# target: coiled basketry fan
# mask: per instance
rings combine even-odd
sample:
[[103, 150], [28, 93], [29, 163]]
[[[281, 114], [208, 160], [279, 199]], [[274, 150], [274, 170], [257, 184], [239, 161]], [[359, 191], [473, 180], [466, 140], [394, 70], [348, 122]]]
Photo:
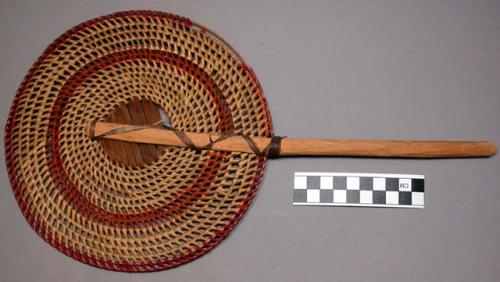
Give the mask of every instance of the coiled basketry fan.
[[[234, 49], [213, 32], [185, 18], [161, 12], [131, 11], [117, 13], [87, 21], [64, 33], [50, 45], [31, 68], [20, 86], [13, 102], [5, 130], [5, 153], [11, 184], [20, 209], [33, 229], [47, 242], [62, 252], [82, 262], [101, 268], [119, 271], [138, 272], [162, 270], [186, 263], [209, 251], [228, 235], [249, 207], [259, 186], [268, 156], [303, 155], [418, 157], [480, 157], [494, 154], [495, 146], [488, 142], [359, 141], [279, 138], [273, 135], [271, 118], [261, 87], [253, 72]], [[161, 112], [166, 111], [171, 127], [161, 126]]]

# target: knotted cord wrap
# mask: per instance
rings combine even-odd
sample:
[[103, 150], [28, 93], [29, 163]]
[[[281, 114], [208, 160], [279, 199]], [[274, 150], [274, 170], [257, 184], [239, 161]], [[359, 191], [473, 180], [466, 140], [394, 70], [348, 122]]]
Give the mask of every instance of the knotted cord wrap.
[[269, 158], [277, 158], [280, 156], [281, 140], [286, 137], [272, 135], [270, 138], [270, 142], [265, 148], [261, 150], [252, 138], [246, 135], [238, 135], [232, 132], [226, 132], [219, 136], [214, 140], [212, 140], [212, 135], [208, 134], [210, 142], [202, 146], [198, 146], [187, 136], [185, 132], [164, 124], [162, 120], [149, 125], [133, 125], [116, 128], [110, 130], [94, 136], [96, 120], [91, 123], [89, 135], [91, 139], [95, 141], [110, 136], [135, 131], [152, 128], [162, 128], [174, 132], [181, 142], [182, 142], [189, 148], [196, 151], [207, 150], [212, 150], [214, 145], [229, 138], [236, 137], [242, 138], [247, 144], [254, 154], [260, 157], [265, 156]]

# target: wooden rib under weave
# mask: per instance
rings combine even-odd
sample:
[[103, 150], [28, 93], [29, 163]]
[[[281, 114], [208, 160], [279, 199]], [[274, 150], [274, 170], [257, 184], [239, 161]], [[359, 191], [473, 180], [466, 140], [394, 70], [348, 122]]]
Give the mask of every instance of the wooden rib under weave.
[[[158, 160], [165, 150], [165, 146], [150, 144], [142, 144], [105, 139], [101, 139], [99, 142], [109, 158], [130, 167], [144, 166], [149, 165]], [[119, 105], [105, 120], [109, 122], [120, 122], [135, 125], [145, 125], [154, 124], [158, 122], [163, 122], [158, 105], [146, 100], [133, 100]]]
[[187, 19], [160, 12], [133, 11], [113, 14], [80, 24], [55, 40], [31, 68], [16, 94], [5, 130], [5, 151], [9, 175], [15, 196], [26, 219], [38, 234], [57, 249], [82, 262], [105, 269], [136, 272], [161, 270], [189, 262], [210, 250], [222, 240], [240, 219], [252, 201], [263, 174], [266, 158], [250, 154], [207, 151], [198, 152], [184, 148], [165, 148], [158, 157], [138, 165], [127, 165], [110, 157], [101, 141], [91, 141], [85, 132], [87, 122], [104, 121], [122, 105], [134, 100], [152, 102], [164, 109], [174, 127], [184, 131], [224, 133], [228, 131], [254, 136], [272, 136], [271, 120], [261, 88], [252, 71], [233, 50], [212, 33]]

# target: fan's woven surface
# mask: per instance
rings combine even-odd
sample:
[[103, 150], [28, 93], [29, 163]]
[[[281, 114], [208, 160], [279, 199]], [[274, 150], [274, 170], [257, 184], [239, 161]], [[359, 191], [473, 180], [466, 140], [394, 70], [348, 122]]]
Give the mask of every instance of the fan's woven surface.
[[113, 14], [83, 23], [65, 33], [53, 42], [32, 67], [22, 83], [14, 100], [5, 131], [5, 154], [12, 187], [22, 212], [35, 231], [49, 243], [66, 254], [85, 263], [103, 268], [122, 271], [154, 271], [173, 267], [190, 261], [207, 252], [225, 238], [252, 202], [263, 174], [266, 158], [247, 154], [206, 151], [198, 152], [183, 148], [167, 148], [154, 163], [142, 166], [130, 167], [109, 158], [98, 141], [90, 141], [85, 131], [89, 122], [105, 119], [119, 105], [135, 99], [152, 101], [164, 109], [174, 127], [191, 132], [228, 132], [258, 136], [272, 135], [271, 119], [259, 84], [252, 72], [235, 52], [215, 35], [187, 19], [160, 12], [133, 11]]

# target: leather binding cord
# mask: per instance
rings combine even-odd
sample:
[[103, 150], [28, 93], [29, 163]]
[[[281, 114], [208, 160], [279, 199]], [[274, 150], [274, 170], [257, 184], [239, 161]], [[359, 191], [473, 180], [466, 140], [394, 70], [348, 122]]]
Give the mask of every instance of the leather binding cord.
[[280, 156], [281, 140], [286, 137], [272, 135], [270, 143], [263, 149], [261, 151], [254, 140], [250, 137], [246, 135], [237, 135], [232, 132], [226, 132], [219, 136], [214, 140], [212, 140], [212, 135], [209, 134], [210, 142], [202, 146], [197, 146], [184, 132], [167, 125], [163, 124], [163, 121], [159, 121], [155, 123], [147, 125], [134, 125], [116, 128], [100, 134], [98, 135], [94, 135], [95, 125], [95, 120], [90, 127], [90, 135], [92, 140], [98, 140], [108, 136], [119, 134], [151, 128], [164, 128], [173, 131], [180, 140], [189, 148], [196, 151], [207, 150], [211, 150], [215, 144], [232, 137], [239, 137], [243, 139], [254, 153], [256, 155], [260, 157], [265, 156], [269, 158], [277, 158]]

